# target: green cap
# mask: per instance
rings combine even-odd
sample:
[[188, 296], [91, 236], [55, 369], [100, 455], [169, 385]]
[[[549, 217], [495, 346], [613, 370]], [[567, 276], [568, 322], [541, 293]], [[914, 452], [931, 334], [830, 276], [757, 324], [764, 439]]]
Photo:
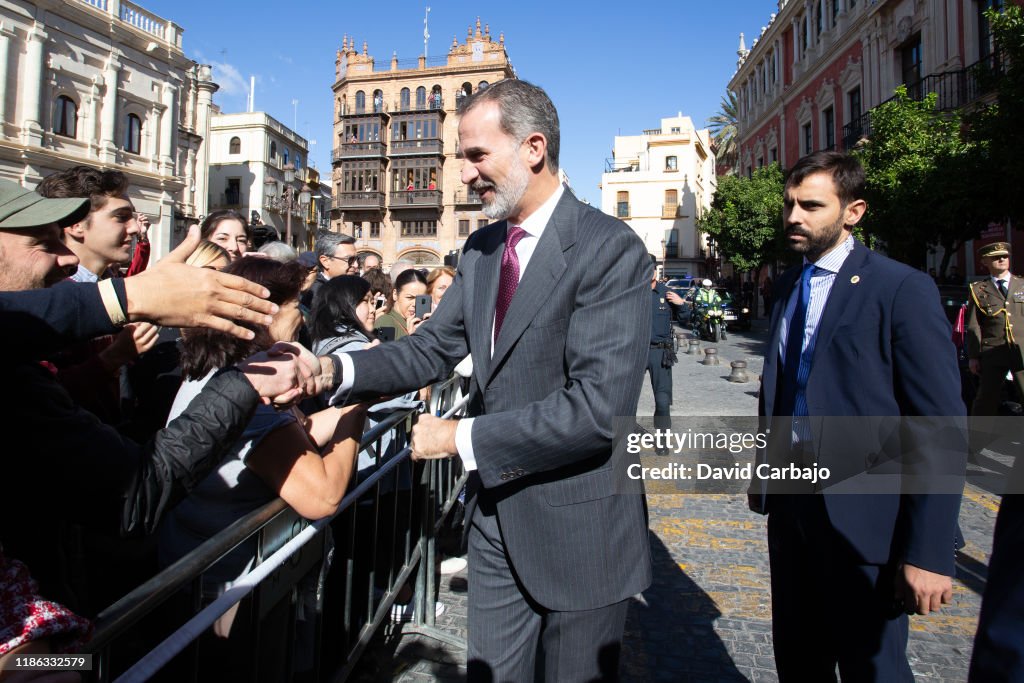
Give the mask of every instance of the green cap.
[[57, 223], [63, 226], [72, 224], [84, 218], [90, 210], [90, 202], [88, 198], [74, 198], [54, 199], [46, 198], [13, 182], [0, 179], [0, 230], [15, 229], [28, 229]]

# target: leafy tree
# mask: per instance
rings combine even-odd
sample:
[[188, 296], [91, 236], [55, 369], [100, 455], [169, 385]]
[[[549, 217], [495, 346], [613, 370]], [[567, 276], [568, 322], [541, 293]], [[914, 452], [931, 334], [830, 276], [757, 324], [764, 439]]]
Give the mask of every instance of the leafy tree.
[[717, 149], [716, 156], [718, 161], [721, 165], [730, 169], [735, 169], [738, 164], [737, 125], [737, 117], [738, 107], [736, 95], [731, 91], [727, 91], [727, 95], [722, 97], [719, 112], [708, 119], [708, 126]]
[[950, 258], [966, 241], [975, 237], [990, 219], [991, 209], [984, 195], [987, 191], [984, 183], [973, 182], [985, 169], [984, 146], [964, 140], [959, 112], [939, 112], [934, 92], [919, 101], [909, 98], [905, 86], [899, 86], [893, 98], [871, 111], [871, 135], [856, 152], [865, 166], [868, 211], [862, 224], [867, 237], [880, 239], [890, 256], [914, 265], [923, 264], [925, 245], [940, 245], [945, 251], [940, 271], [944, 272]]
[[751, 271], [776, 260], [781, 250], [783, 194], [783, 175], [777, 163], [755, 170], [750, 178], [734, 175], [720, 177], [711, 208], [698, 222], [699, 228], [714, 238], [724, 256], [740, 271]]
[[977, 144], [983, 160], [980, 175], [973, 177], [976, 183], [989, 183], [995, 221], [1011, 217], [1019, 221], [1024, 213], [1024, 193], [1020, 192], [1024, 184], [1024, 12], [1020, 6], [1008, 3], [1001, 13], [989, 9], [985, 15], [990, 23], [997, 50], [991, 57], [973, 68], [970, 78], [975, 79], [980, 90], [990, 90], [996, 92], [995, 102], [981, 108], [969, 117], [969, 138]]

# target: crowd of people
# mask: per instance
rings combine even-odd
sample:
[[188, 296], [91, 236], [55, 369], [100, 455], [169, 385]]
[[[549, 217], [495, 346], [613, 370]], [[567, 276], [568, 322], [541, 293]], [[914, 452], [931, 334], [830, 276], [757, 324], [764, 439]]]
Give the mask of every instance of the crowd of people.
[[[338, 372], [330, 353], [352, 351], [378, 344], [378, 329], [391, 326], [395, 337], [411, 334], [430, 313], [414, 315], [414, 297], [431, 292], [435, 308], [455, 274], [448, 267], [429, 274], [401, 262], [394, 282], [374, 253], [356, 255], [353, 238], [325, 231], [318, 236], [315, 252], [298, 253], [283, 242], [270, 242], [253, 251], [251, 229], [243, 215], [231, 209], [212, 212], [165, 260], [149, 265], [148, 218], [135, 210], [122, 172], [79, 166], [46, 177], [36, 192], [0, 180], [0, 314], [4, 322], [4, 431], [21, 447], [6, 460], [0, 487], [0, 635], [0, 664], [15, 655], [81, 650], [100, 611], [243, 516], [279, 496], [308, 520], [334, 515], [351, 483], [375, 464], [357, 452], [365, 427], [399, 404], [329, 406], [331, 382]], [[212, 599], [253, 565], [256, 541], [235, 550], [205, 575], [202, 599]], [[230, 618], [214, 630], [222, 636], [230, 632]], [[422, 405], [414, 392], [400, 407]]]

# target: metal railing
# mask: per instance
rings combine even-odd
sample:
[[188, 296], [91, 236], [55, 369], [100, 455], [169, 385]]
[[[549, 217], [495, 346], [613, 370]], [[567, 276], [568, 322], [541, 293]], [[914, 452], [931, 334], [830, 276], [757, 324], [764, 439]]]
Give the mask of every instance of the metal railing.
[[[196, 681], [219, 677], [218, 666], [245, 680], [347, 680], [375, 632], [389, 619], [394, 600], [415, 574], [413, 630], [459, 647], [463, 642], [434, 628], [435, 563], [437, 538], [457, 503], [466, 478], [458, 458], [412, 463], [408, 441], [417, 408], [393, 413], [362, 435], [359, 454], [373, 464], [361, 469], [335, 515], [312, 523], [300, 517], [280, 498], [243, 517], [101, 613], [86, 651], [94, 655], [94, 678], [99, 681], [144, 681], [163, 669], [169, 680]], [[256, 565], [216, 598], [203, 600], [203, 576], [236, 548], [256, 540]], [[438, 416], [454, 416], [464, 409], [465, 400], [457, 401], [461, 379], [454, 377], [431, 388], [429, 411]], [[210, 629], [228, 616], [232, 619], [229, 638], [218, 638]]]
[[333, 208], [342, 210], [362, 208], [383, 209], [385, 205], [384, 193], [377, 191], [364, 191], [362, 192], [343, 192], [335, 196], [333, 203]]
[[384, 143], [377, 141], [368, 141], [366, 142], [351, 142], [343, 144], [333, 150], [332, 161], [337, 161], [344, 158], [369, 157], [383, 157], [385, 153], [385, 148]]
[[[993, 90], [995, 78], [1003, 73], [1006, 61], [1001, 52], [997, 51], [962, 69], [932, 74], [906, 86], [908, 97], [913, 100], [920, 101], [930, 94], [936, 94], [936, 108], [941, 111], [950, 111], [970, 105]], [[853, 149], [860, 139], [870, 137], [872, 131], [871, 120], [871, 110], [843, 126], [842, 133], [843, 147], [847, 150]], [[879, 104], [881, 106], [893, 100], [895, 95]]]
[[392, 140], [390, 144], [390, 156], [411, 155], [440, 155], [443, 151], [443, 145], [442, 140], [435, 138], [420, 139]]
[[440, 208], [441, 204], [441, 191], [437, 190], [402, 190], [400, 191], [392, 191], [390, 196], [389, 205], [392, 208], [401, 208], [424, 207]]

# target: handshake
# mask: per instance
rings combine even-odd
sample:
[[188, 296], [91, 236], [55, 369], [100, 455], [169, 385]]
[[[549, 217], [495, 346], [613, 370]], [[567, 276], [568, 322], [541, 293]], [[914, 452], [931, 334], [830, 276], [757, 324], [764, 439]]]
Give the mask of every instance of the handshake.
[[291, 342], [278, 342], [268, 350], [251, 355], [236, 366], [266, 403], [279, 407], [285, 407], [301, 399], [318, 395], [333, 387], [335, 382], [335, 364], [330, 357], [318, 357], [299, 343]]

